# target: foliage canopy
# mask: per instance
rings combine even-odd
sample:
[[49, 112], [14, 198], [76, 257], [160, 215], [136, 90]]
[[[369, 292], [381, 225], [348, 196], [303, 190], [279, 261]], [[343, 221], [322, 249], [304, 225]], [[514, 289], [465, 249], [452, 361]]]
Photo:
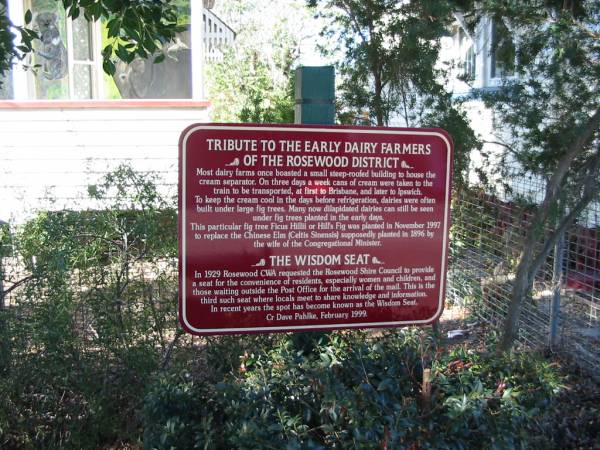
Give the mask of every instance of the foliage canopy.
[[303, 43], [310, 34], [310, 20], [307, 8], [301, 0], [264, 2], [257, 0], [238, 0], [216, 5], [218, 12], [238, 30], [234, 46], [225, 53], [223, 60], [208, 65], [209, 97], [213, 105], [212, 120], [219, 122], [289, 123], [294, 122], [294, 98], [293, 71], [301, 54]]
[[328, 22], [322, 34], [332, 45], [322, 50], [331, 55], [342, 55], [336, 67], [340, 75], [341, 109], [346, 112], [341, 115], [341, 120], [349, 123], [364, 122], [380, 126], [398, 125], [409, 127], [440, 127], [452, 134], [455, 144], [455, 181], [460, 184], [465, 172], [470, 151], [479, 147], [480, 143], [471, 128], [464, 112], [460, 110], [459, 104], [445, 88], [444, 83], [449, 67], [440, 65], [440, 38], [448, 34], [455, 9], [470, 2], [431, 0], [415, 2], [402, 2], [387, 0], [358, 1], [354, 0], [311, 0], [307, 3], [314, 8], [317, 15]]

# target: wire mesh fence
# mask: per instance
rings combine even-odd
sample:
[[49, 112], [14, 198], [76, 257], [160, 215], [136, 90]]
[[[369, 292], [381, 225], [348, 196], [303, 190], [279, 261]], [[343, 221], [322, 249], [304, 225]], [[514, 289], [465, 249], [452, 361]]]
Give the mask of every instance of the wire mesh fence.
[[[517, 261], [526, 231], [544, 188], [542, 180], [521, 175], [513, 180], [510, 191], [494, 194], [480, 187], [471, 187], [456, 193], [453, 206], [453, 225], [448, 281], [448, 300], [467, 309], [481, 320], [498, 327], [502, 326], [508, 311]], [[584, 368], [594, 369], [600, 366], [600, 206], [594, 202], [563, 235], [536, 275], [531, 296], [525, 301], [519, 323], [519, 342], [529, 346], [539, 348], [549, 346], [556, 350], [570, 353]]]
[[[517, 260], [525, 233], [543, 188], [543, 181], [530, 177], [518, 177], [511, 185], [511, 193], [492, 194], [480, 187], [469, 187], [456, 192], [453, 201], [453, 222], [447, 292], [448, 301], [465, 308], [487, 323], [501, 327], [507, 313]], [[559, 245], [550, 255], [536, 277], [532, 295], [525, 303], [519, 325], [519, 340], [524, 344], [538, 348], [553, 344], [554, 348], [571, 353], [585, 368], [600, 368], [600, 204], [592, 204], [577, 222], [565, 234]], [[78, 194], [51, 196], [45, 199], [36, 198], [37, 211], [64, 211], [83, 210], [102, 211], [103, 203], [88, 199], [88, 188], [107, 173], [86, 173], [84, 179], [90, 183]], [[29, 277], [26, 268], [31, 262], [21, 260], [10, 239], [4, 239], [2, 267], [4, 297], [0, 305], [6, 307], [19, 286], [14, 285]], [[159, 189], [167, 186], [169, 209], [175, 207], [173, 179], [177, 173], [172, 168], [153, 172], [146, 169], [139, 172], [142, 176], [151, 176]], [[0, 193], [19, 195], [15, 190], [0, 182]], [[61, 187], [61, 174], [57, 174], [50, 185]], [[108, 192], [103, 201], [114, 202]], [[26, 209], [28, 202], [24, 201], [21, 206]], [[15, 214], [20, 218], [27, 215]]]

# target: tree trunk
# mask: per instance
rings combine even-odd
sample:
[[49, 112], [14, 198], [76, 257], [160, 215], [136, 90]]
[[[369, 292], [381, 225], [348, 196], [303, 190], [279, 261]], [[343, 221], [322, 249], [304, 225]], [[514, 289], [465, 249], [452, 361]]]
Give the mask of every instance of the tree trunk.
[[384, 119], [382, 96], [383, 89], [381, 75], [379, 71], [375, 70], [373, 74], [374, 76], [374, 87], [375, 89], [374, 106], [377, 123], [377, 126], [385, 126]]
[[0, 255], [0, 313], [4, 310], [5, 304], [4, 300], [5, 296], [4, 290], [3, 279], [3, 278], [2, 257]]
[[590, 203], [594, 196], [596, 185], [596, 175], [600, 161], [600, 146], [597, 150], [595, 155], [591, 157], [588, 175], [582, 181], [583, 193], [580, 198], [567, 217], [562, 218], [561, 225], [555, 228], [554, 232], [544, 240], [546, 244], [540, 252], [534, 254], [536, 243], [544, 234], [544, 228], [550, 216], [552, 210], [560, 197], [564, 179], [572, 168], [573, 161], [585, 150], [586, 146], [593, 138], [600, 124], [600, 107], [595, 112], [583, 127], [580, 135], [569, 147], [558, 163], [554, 172], [546, 184], [544, 199], [536, 210], [531, 222], [528, 227], [525, 241], [521, 253], [511, 294], [509, 309], [505, 321], [503, 333], [499, 351], [508, 351], [512, 347], [518, 331], [518, 323], [523, 304], [531, 291], [534, 278], [556, 240], [566, 227]]
[[534, 240], [533, 245], [529, 242], [524, 246], [523, 251], [520, 257], [515, 278], [511, 292], [510, 303], [507, 315], [504, 324], [503, 334], [499, 349], [499, 351], [504, 352], [510, 350], [517, 336], [519, 319], [521, 314], [523, 303], [529, 295], [532, 288], [529, 275], [529, 270], [533, 257], [533, 250]]

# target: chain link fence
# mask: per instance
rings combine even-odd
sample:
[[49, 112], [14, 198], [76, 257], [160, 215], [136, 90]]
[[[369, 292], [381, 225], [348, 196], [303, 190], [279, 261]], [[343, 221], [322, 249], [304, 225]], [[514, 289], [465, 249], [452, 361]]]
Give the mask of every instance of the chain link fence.
[[[508, 310], [517, 261], [528, 225], [544, 191], [543, 181], [534, 177], [521, 176], [512, 178], [509, 189], [495, 195], [481, 187], [468, 187], [456, 193], [453, 206], [453, 224], [448, 281], [448, 301], [464, 308], [481, 320], [498, 328], [502, 326]], [[600, 205], [594, 202], [564, 234], [536, 276], [531, 297], [526, 300], [519, 322], [519, 342], [535, 348], [551, 347], [555, 350], [569, 353], [581, 366], [592, 370], [600, 367]]]
[[[511, 182], [511, 190], [495, 195], [480, 187], [469, 187], [456, 192], [453, 202], [453, 222], [447, 292], [448, 302], [463, 308], [487, 323], [501, 328], [507, 311], [518, 257], [527, 226], [543, 190], [543, 181], [530, 177], [517, 177], [518, 182]], [[537, 275], [532, 295], [525, 303], [520, 320], [519, 338], [522, 343], [535, 348], [551, 347], [569, 353], [585, 368], [600, 369], [600, 205], [595, 202], [565, 234], [560, 243]], [[11, 239], [4, 239], [2, 264], [4, 297], [0, 299], [0, 308], [9, 306], [18, 284], [28, 276], [12, 245]], [[85, 209], [102, 210], [102, 205], [83, 200], [85, 193], [35, 199], [36, 211]], [[176, 174], [172, 166], [167, 170], [153, 172], [160, 189], [163, 182], [169, 193], [166, 197], [172, 198], [175, 187], [172, 181]], [[23, 193], [0, 182], [1, 201], [13, 200]], [[91, 172], [85, 175], [92, 185], [105, 174]], [[61, 186], [61, 180], [58, 174], [50, 185]], [[11, 227], [4, 226], [5, 233], [14, 228], [11, 223]], [[21, 205], [25, 209], [29, 203], [25, 200]]]

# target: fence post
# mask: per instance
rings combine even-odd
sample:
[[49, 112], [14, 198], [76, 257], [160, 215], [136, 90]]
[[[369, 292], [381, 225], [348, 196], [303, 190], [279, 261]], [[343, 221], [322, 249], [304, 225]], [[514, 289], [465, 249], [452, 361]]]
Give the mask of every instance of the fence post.
[[310, 124], [333, 125], [335, 117], [335, 72], [333, 66], [320, 66], [312, 67], [304, 66], [296, 69], [295, 76], [295, 124]]
[[[295, 70], [295, 124], [333, 125], [335, 120], [335, 71], [333, 66], [301, 66]], [[307, 353], [312, 352], [317, 343], [325, 334], [324, 332], [298, 332], [293, 334], [292, 341], [295, 347], [301, 349]]]
[[562, 232], [555, 245], [554, 252], [554, 259], [552, 280], [553, 292], [550, 315], [550, 327], [549, 344], [551, 349], [556, 347], [559, 341], [558, 330], [560, 320], [561, 290], [563, 282], [562, 272], [563, 270], [564, 255], [565, 239], [565, 233]]
[[3, 281], [4, 273], [3, 267], [4, 255], [4, 238], [3, 227], [8, 231], [8, 223], [0, 220], [0, 314], [4, 310], [5, 306], [5, 298]]
[[[0, 315], [4, 309], [5, 305], [4, 293], [3, 278], [4, 275], [3, 270], [3, 259], [2, 254], [0, 248]], [[1, 324], [1, 317], [0, 319], [0, 326]]]

